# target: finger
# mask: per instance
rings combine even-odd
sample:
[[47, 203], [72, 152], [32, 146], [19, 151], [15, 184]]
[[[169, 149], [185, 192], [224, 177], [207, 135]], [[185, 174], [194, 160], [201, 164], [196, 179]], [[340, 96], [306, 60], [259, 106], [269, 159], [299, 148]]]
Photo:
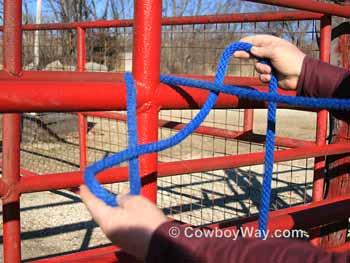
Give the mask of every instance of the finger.
[[273, 42], [279, 40], [277, 37], [269, 35], [263, 34], [259, 34], [261, 35], [254, 35], [245, 37], [239, 40], [242, 42], [245, 42], [253, 44], [255, 46], [263, 47], [266, 46], [270, 45]]
[[269, 82], [271, 79], [271, 75], [269, 74], [261, 74], [259, 77], [260, 80], [265, 83]]
[[270, 66], [259, 62], [255, 63], [255, 68], [258, 73], [263, 74], [271, 74], [271, 70], [272, 71]]
[[262, 58], [267, 58], [272, 59], [273, 57], [273, 53], [271, 48], [269, 47], [263, 47], [253, 46], [251, 49], [251, 54], [252, 54], [257, 57]]
[[251, 56], [248, 52], [242, 51], [235, 51], [237, 52], [233, 52], [235, 53], [233, 54], [235, 58], [243, 58], [248, 59], [246, 58], [251, 58]]
[[82, 200], [86, 206], [92, 217], [98, 225], [102, 226], [107, 218], [109, 218], [112, 212], [116, 210], [116, 209], [111, 207], [107, 205], [101, 200], [91, 193], [87, 186], [81, 184], [80, 189], [80, 195]]

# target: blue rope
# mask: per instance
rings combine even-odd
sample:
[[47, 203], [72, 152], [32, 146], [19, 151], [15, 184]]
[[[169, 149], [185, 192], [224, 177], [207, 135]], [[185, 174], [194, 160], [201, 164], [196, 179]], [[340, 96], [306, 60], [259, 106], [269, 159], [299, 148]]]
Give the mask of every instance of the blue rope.
[[[136, 92], [134, 80], [131, 74], [126, 74], [125, 77], [126, 82], [130, 84], [127, 90], [127, 114], [128, 136], [128, 145], [134, 147], [138, 145], [138, 134], [137, 130], [136, 109]], [[140, 194], [141, 186], [141, 180], [139, 174], [139, 165], [138, 156], [129, 160], [129, 172], [130, 182], [132, 182], [132, 187], [130, 187], [130, 194], [136, 195]]]
[[123, 162], [129, 160], [129, 168], [130, 194], [139, 194], [141, 185], [139, 174], [138, 156], [145, 154], [164, 150], [178, 144], [185, 139], [199, 127], [215, 104], [218, 96], [220, 92], [258, 101], [269, 101], [268, 110], [268, 125], [266, 135], [266, 144], [264, 174], [260, 206], [259, 223], [259, 230], [266, 231], [270, 206], [271, 187], [274, 157], [275, 126], [277, 102], [295, 106], [341, 110], [350, 110], [350, 100], [346, 99], [320, 99], [300, 97], [292, 97], [277, 94], [277, 80], [273, 72], [269, 86], [269, 93], [265, 93], [236, 86], [224, 85], [223, 83], [228, 63], [234, 52], [240, 50], [250, 52], [252, 45], [248, 43], [240, 42], [235, 42], [227, 47], [220, 58], [214, 81], [213, 83], [197, 80], [161, 75], [160, 80], [163, 83], [174, 86], [181, 85], [209, 90], [210, 93], [204, 105], [197, 115], [180, 131], [172, 137], [161, 140], [157, 142], [139, 145], [137, 141], [136, 110], [136, 97], [135, 84], [132, 76], [129, 72], [125, 74], [125, 78], [127, 89], [128, 134], [128, 148], [104, 159], [97, 162], [86, 168], [84, 178], [86, 184], [93, 193], [107, 204], [111, 206], [117, 206], [116, 196], [105, 189], [100, 185], [96, 179], [96, 174], [106, 169]]
[[[275, 137], [275, 133], [277, 102], [269, 102], [268, 107], [268, 119], [266, 137], [266, 147], [264, 159], [264, 175], [261, 195], [260, 198], [260, 207], [259, 222], [258, 229], [266, 232], [269, 212], [270, 206], [271, 189], [273, 170], [274, 157]], [[275, 75], [273, 72], [269, 85], [269, 90], [270, 94], [277, 94], [277, 80]]]
[[295, 97], [278, 94], [262, 92], [238, 86], [228, 85], [217, 85], [214, 83], [198, 80], [171, 76], [167, 75], [161, 75], [159, 80], [163, 83], [173, 86], [185, 86], [202, 89], [213, 91], [221, 92], [227, 94], [234, 95], [241, 98], [244, 98], [256, 101], [266, 101], [280, 103], [288, 105], [300, 107], [320, 109], [339, 110], [350, 110], [350, 99], [320, 98], [299, 97]]

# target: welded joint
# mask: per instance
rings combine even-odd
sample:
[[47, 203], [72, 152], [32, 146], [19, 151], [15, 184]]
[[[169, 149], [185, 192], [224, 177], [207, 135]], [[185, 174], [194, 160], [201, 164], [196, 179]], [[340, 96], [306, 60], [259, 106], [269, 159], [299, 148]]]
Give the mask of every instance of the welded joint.
[[148, 101], [142, 104], [141, 106], [137, 107], [137, 114], [144, 113], [148, 112], [152, 110], [156, 110], [158, 112], [160, 111], [161, 107], [153, 102], [151, 99], [150, 101]]
[[22, 70], [18, 72], [14, 72], [10, 71], [5, 67], [3, 69], [4, 73], [5, 72], [11, 77], [17, 77], [19, 78], [23, 76], [24, 71]]
[[[160, 84], [159, 82], [157, 86], [155, 89], [151, 89], [152, 91], [152, 93], [147, 96], [145, 101], [142, 101], [142, 104], [138, 106], [137, 107], [137, 114], [144, 113], [154, 110], [155, 110], [158, 112], [160, 111], [161, 107], [161, 106], [156, 103], [157, 99], [156, 98], [157, 94], [157, 90], [160, 88]], [[138, 96], [139, 92], [137, 91], [146, 90], [147, 90], [147, 86], [145, 83], [135, 80], [134, 79], [136, 90], [137, 100], [138, 102]]]
[[20, 194], [19, 188], [18, 187], [18, 183], [14, 184], [9, 184], [2, 180], [3, 188], [5, 189], [5, 193], [2, 195], [0, 194], [1, 195], [0, 200], [4, 203], [13, 196], [19, 196]]

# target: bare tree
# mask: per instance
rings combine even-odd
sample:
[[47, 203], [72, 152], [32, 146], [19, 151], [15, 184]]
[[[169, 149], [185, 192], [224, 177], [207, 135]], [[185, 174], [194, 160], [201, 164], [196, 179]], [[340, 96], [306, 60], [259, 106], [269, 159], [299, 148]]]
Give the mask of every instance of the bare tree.
[[95, 0], [48, 0], [46, 3], [46, 7], [51, 10], [57, 22], [65, 22], [84, 21], [93, 19], [97, 19], [96, 12], [96, 7]]

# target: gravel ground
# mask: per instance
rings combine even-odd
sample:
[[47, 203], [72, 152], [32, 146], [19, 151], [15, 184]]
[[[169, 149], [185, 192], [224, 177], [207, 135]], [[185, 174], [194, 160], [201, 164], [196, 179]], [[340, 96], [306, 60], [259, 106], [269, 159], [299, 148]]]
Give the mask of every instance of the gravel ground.
[[[183, 175], [159, 179], [158, 205], [163, 209], [165, 213], [183, 221], [198, 225], [249, 215], [257, 212], [263, 167], [259, 165], [250, 167]], [[101, 232], [91, 220], [86, 210], [76, 195], [66, 190], [26, 194], [21, 197], [22, 259], [27, 260], [77, 251], [108, 244], [108, 242]], [[59, 115], [66, 128], [60, 127], [56, 122], [46, 127], [31, 120], [25, 120], [24, 132], [27, 136], [23, 138], [21, 155], [23, 168], [40, 174], [78, 170], [79, 152], [77, 132], [71, 122], [64, 122], [64, 117], [74, 121], [74, 116]], [[313, 159], [275, 164], [273, 187], [273, 209], [280, 208], [308, 201], [311, 194]], [[262, 151], [264, 146], [238, 141], [215, 138], [208, 136], [192, 135], [184, 143], [163, 152], [159, 156], [160, 161], [178, 160]], [[89, 127], [88, 140], [90, 149], [88, 153], [90, 163], [113, 152], [121, 150], [126, 146], [125, 123], [89, 118]], [[277, 135], [301, 139], [314, 139], [316, 119], [316, 114], [294, 111], [280, 110], [278, 116]], [[206, 125], [231, 129], [237, 129], [237, 124], [241, 125], [243, 117], [235, 111], [216, 111], [207, 120]], [[255, 110], [254, 132], [265, 134], [266, 125], [266, 110]], [[162, 118], [177, 121], [185, 121], [193, 116], [194, 112], [167, 111], [162, 113]], [[160, 129], [160, 138], [166, 138], [175, 132], [167, 129]], [[116, 192], [120, 190], [120, 185], [114, 184], [106, 187]], [[57, 132], [61, 135], [57, 139], [50, 131]], [[1, 242], [0, 258], [2, 258], [2, 241]]]

